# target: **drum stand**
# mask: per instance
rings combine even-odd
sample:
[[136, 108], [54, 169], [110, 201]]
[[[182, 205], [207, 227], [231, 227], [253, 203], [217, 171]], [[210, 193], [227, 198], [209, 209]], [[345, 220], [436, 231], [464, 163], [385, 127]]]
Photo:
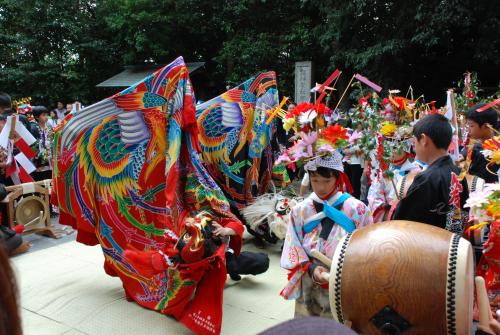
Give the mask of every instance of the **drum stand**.
[[[6, 187], [8, 194], [1, 202], [7, 206], [7, 213], [9, 226], [13, 229], [17, 225], [23, 225], [25, 229], [23, 234], [29, 234], [33, 233], [53, 238], [60, 238], [61, 234], [51, 225], [50, 218], [50, 204], [49, 199], [51, 184], [51, 179], [47, 180], [10, 186]], [[17, 201], [22, 197], [20, 201]]]

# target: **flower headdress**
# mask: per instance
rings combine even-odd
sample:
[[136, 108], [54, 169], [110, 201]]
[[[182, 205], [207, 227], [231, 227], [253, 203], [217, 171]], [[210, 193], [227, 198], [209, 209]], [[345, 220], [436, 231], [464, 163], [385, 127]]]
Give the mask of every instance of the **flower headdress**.
[[25, 97], [27, 98], [22, 98], [13, 102], [13, 106], [14, 105], [17, 112], [17, 113], [21, 114], [25, 114], [30, 113], [32, 109], [31, 107], [30, 100], [31, 102], [31, 97]]
[[298, 139], [293, 146], [284, 152], [278, 159], [275, 164], [285, 164], [292, 168], [307, 164], [312, 169], [314, 169], [313, 164], [343, 171], [342, 160], [342, 156], [338, 150], [347, 146], [349, 137], [347, 130], [338, 124], [326, 126], [326, 121], [325, 116], [329, 116], [331, 113], [327, 106], [321, 103], [315, 104], [304, 102], [299, 104], [285, 116], [284, 125], [284, 129], [288, 131], [293, 128], [297, 132]]
[[386, 144], [389, 148], [390, 151], [398, 151], [402, 150], [409, 153], [411, 150], [411, 146], [412, 128], [411, 124], [414, 118], [416, 102], [401, 96], [393, 95], [399, 93], [399, 90], [389, 90], [389, 97], [382, 99], [382, 105], [384, 108], [383, 115], [385, 120], [382, 124], [380, 131], [384, 138]]

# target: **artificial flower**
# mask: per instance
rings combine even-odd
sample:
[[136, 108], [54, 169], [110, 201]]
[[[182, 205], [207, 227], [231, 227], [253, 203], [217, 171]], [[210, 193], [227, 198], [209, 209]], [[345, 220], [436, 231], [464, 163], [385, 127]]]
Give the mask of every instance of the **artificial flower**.
[[283, 124], [283, 129], [287, 132], [288, 132], [292, 129], [295, 124], [295, 118], [286, 118]]
[[500, 162], [500, 136], [497, 136], [487, 140], [483, 143], [483, 148], [484, 150], [482, 151], [485, 155], [491, 162], [495, 164], [499, 164]]
[[321, 103], [320, 104], [315, 106], [315, 109], [319, 115], [329, 115], [330, 110], [325, 104]]
[[487, 206], [486, 207], [485, 209], [488, 214], [489, 215], [494, 219], [498, 219], [496, 218], [500, 217], [500, 201], [496, 200], [498, 201], [494, 201]]
[[313, 156], [313, 146], [317, 140], [318, 139], [317, 132], [313, 132], [307, 133], [301, 132], [300, 135], [302, 140], [299, 142], [299, 146], [305, 149], [306, 149], [308, 155], [311, 157]]
[[500, 150], [495, 150], [497, 151], [494, 151], [491, 158], [491, 162], [495, 164], [500, 164]]
[[275, 163], [275, 165], [277, 165], [285, 163], [285, 164], [291, 162], [291, 160], [287, 152], [286, 152], [279, 156]]
[[336, 124], [332, 126], [329, 126], [323, 131], [322, 136], [324, 139], [328, 141], [334, 145], [336, 145], [338, 140], [345, 140], [349, 139], [349, 137], [347, 133], [347, 129], [344, 128], [338, 124]]
[[394, 107], [396, 107], [397, 110], [401, 111], [405, 110], [406, 106], [406, 99], [403, 97], [398, 96], [394, 97], [390, 97], [389, 100], [393, 103]]
[[484, 186], [484, 191], [487, 191], [496, 192], [500, 191], [500, 184], [496, 183], [486, 183]]
[[480, 190], [470, 193], [469, 197], [466, 201], [464, 207], [473, 209], [476, 208], [481, 208], [483, 205], [488, 204], [489, 200], [488, 198], [491, 194], [491, 190], [490, 192], [484, 191], [478, 191]]
[[356, 141], [362, 138], [362, 133], [363, 132], [355, 130], [349, 137], [349, 143], [353, 144]]
[[394, 123], [388, 122], [384, 122], [381, 128], [381, 131], [382, 135], [386, 137], [394, 135], [397, 129], [397, 127]]
[[317, 150], [318, 153], [334, 153], [335, 151], [335, 150], [331, 145], [327, 144], [322, 144]]
[[398, 139], [407, 139], [411, 137], [412, 137], [413, 129], [412, 127], [407, 125], [402, 125], [404, 126], [400, 126], [396, 131], [395, 134]]
[[316, 119], [316, 129], [321, 129], [325, 127], [325, 123], [326, 123], [324, 115], [318, 115], [318, 117]]
[[369, 104], [367, 98], [363, 97], [359, 99], [359, 102], [358, 102], [361, 107], [369, 106]]
[[299, 117], [299, 121], [302, 126], [304, 126], [312, 123], [318, 114], [317, 113], [315, 110], [310, 110], [306, 112], [301, 114]]
[[304, 158], [308, 158], [312, 156], [312, 152], [311, 155], [307, 155], [309, 154], [304, 150], [306, 148], [301, 148], [300, 150], [296, 150], [292, 152], [293, 156], [292, 156], [294, 161], [296, 161], [300, 160]]
[[299, 103], [294, 109], [287, 113], [286, 118], [292, 118], [297, 117], [304, 113], [314, 108], [313, 104], [305, 102], [301, 102], [303, 103]]

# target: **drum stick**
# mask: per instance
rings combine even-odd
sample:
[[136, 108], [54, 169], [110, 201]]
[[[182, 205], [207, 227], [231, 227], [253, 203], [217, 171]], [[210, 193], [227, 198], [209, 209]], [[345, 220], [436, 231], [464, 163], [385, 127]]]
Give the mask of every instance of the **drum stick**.
[[330, 277], [330, 273], [326, 272], [322, 272], [320, 275], [322, 279], [323, 278], [325, 281], [329, 282]]
[[486, 290], [484, 278], [479, 276], [475, 276], [475, 281], [477, 296], [478, 307], [479, 311], [479, 324], [485, 331], [490, 332], [493, 334], [496, 333], [489, 328], [489, 323], [492, 318], [492, 313], [490, 307], [489, 301]]
[[330, 268], [332, 264], [331, 260], [323, 254], [316, 249], [314, 249], [311, 251], [311, 255], [320, 261], [324, 264], [328, 266], [328, 268]]

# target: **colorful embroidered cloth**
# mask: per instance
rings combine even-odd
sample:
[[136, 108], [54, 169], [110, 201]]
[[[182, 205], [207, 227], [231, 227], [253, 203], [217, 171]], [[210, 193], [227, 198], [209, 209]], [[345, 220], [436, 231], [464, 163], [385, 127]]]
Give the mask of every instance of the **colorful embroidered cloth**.
[[194, 332], [200, 334], [219, 334], [221, 325], [222, 313], [222, 291], [226, 277], [223, 246], [210, 257], [194, 264], [169, 267], [157, 274], [146, 276], [123, 257], [124, 249], [151, 250], [163, 250], [168, 237], [179, 237], [182, 218], [195, 215], [201, 211], [209, 211], [216, 219], [237, 220], [230, 211], [228, 201], [201, 164], [193, 94], [187, 68], [181, 57], [143, 81], [113, 96], [67, 116], [55, 132], [54, 145], [54, 197], [60, 209], [60, 222], [77, 228], [77, 241], [90, 245], [100, 244], [105, 256], [105, 270], [110, 275], [120, 277], [128, 298], [135, 300], [141, 306], [174, 316]]
[[[273, 154], [271, 148], [271, 141], [274, 129], [274, 121], [266, 126], [266, 112], [278, 105], [278, 92], [276, 84], [276, 76], [274, 72], [267, 72], [249, 79], [238, 86], [202, 104], [198, 105], [196, 113], [198, 126], [200, 132], [199, 137], [205, 164], [212, 177], [221, 187], [229, 199], [234, 200], [234, 205], [240, 209], [251, 203], [255, 196], [261, 195], [267, 191], [272, 178], [273, 168]], [[281, 175], [281, 179], [287, 178]], [[279, 170], [276, 176], [280, 174]]]

